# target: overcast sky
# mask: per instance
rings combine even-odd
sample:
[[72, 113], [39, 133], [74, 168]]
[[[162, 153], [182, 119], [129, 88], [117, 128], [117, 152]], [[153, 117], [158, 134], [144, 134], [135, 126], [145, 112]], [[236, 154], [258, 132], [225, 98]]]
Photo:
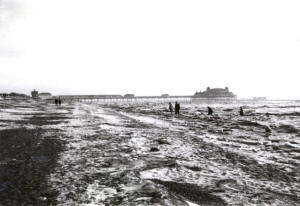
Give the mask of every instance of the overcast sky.
[[133, 93], [138, 95], [183, 94], [188, 95], [200, 90], [205, 90], [207, 86], [214, 87], [227, 87], [240, 97], [265, 96], [272, 98], [300, 98], [300, 1], [284, 0], [280, 1], [272, 0], [211, 0], [207, 1], [195, 0], [147, 0], [108, 0], [0, 0], [0, 92], [8, 92], [12, 91], [29, 93], [32, 89], [51, 92], [55, 94], [118, 94]]

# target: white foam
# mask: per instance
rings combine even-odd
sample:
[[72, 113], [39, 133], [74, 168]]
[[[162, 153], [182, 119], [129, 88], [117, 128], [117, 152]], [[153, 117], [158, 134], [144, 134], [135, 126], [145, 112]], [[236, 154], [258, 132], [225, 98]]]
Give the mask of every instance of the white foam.
[[108, 114], [105, 110], [101, 109], [98, 109], [98, 112], [96, 113], [95, 114], [103, 119], [104, 119], [104, 121], [110, 124], [119, 125], [121, 125], [122, 121], [119, 117], [116, 116], [118, 115], [113, 114], [115, 115]]
[[123, 115], [136, 120], [140, 121], [144, 123], [153, 125], [158, 127], [165, 128], [169, 128], [173, 126], [168, 122], [163, 120], [162, 120], [147, 116], [141, 116], [130, 114], [123, 112], [119, 112]]
[[186, 203], [190, 206], [200, 206], [197, 204], [193, 203], [186, 200]]
[[104, 185], [99, 185], [98, 181], [95, 181], [95, 182], [89, 185], [88, 185], [87, 189], [86, 194], [89, 200], [92, 202], [87, 205], [94, 204], [101, 205], [101, 201], [102, 202], [111, 197], [114, 197], [117, 193], [116, 189], [108, 187], [102, 186]]

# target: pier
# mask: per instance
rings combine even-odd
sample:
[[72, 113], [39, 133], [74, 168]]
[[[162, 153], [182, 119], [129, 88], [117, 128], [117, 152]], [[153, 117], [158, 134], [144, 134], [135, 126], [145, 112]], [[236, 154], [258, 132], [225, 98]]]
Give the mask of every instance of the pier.
[[119, 102], [130, 103], [134, 103], [155, 102], [163, 102], [161, 103], [170, 102], [175, 102], [175, 101], [183, 103], [190, 103], [192, 99], [192, 96], [133, 96], [127, 97], [129, 96], [115, 95], [61, 95], [57, 96], [53, 96], [50, 98], [46, 99], [46, 101], [53, 101], [53, 103], [55, 99], [60, 99], [64, 102], [89, 102], [110, 103], [115, 103]]

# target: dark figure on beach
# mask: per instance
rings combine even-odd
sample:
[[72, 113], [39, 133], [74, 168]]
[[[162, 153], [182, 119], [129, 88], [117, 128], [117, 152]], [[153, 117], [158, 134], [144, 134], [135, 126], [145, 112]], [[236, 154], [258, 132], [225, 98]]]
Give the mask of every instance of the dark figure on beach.
[[213, 112], [212, 108], [208, 107], [207, 106], [208, 110], [208, 115], [212, 115], [213, 113]]
[[62, 102], [60, 98], [58, 101], [59, 106], [60, 105], [61, 105]]
[[240, 115], [243, 116], [244, 116], [244, 112], [242, 107], [240, 107]]
[[176, 114], [179, 115], [180, 107], [180, 105], [177, 101], [175, 104], [175, 116]]
[[55, 99], [55, 105], [58, 105], [58, 99]]
[[173, 106], [171, 102], [169, 102], [169, 110], [172, 115], [173, 113]]

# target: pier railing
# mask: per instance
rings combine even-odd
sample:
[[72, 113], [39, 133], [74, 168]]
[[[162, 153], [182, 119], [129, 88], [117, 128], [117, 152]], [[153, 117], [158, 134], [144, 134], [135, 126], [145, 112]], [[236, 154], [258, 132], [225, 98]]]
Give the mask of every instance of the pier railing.
[[59, 96], [53, 96], [50, 98], [46, 99], [47, 102], [54, 102], [56, 98], [57, 99], [61, 99], [64, 102], [92, 102], [107, 103], [122, 102], [126, 102], [130, 103], [130, 102], [134, 103], [143, 102], [172, 102], [176, 101], [181, 102], [191, 102], [192, 96], [170, 96], [166, 97], [162, 96], [142, 96], [126, 97], [119, 95], [61, 95]]

